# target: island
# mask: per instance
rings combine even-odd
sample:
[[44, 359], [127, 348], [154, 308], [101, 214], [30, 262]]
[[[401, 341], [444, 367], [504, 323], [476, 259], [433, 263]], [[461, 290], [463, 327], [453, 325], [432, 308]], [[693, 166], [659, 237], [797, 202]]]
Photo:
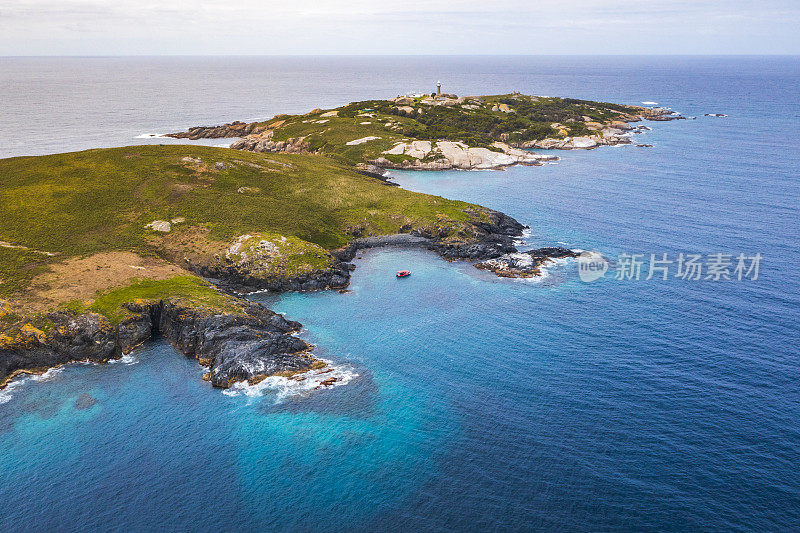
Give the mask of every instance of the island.
[[591, 149], [604, 145], [632, 144], [631, 134], [651, 129], [643, 125], [630, 125], [644, 120], [661, 121], [684, 119], [681, 115], [665, 108], [624, 105], [563, 98], [529, 96], [515, 93], [505, 95], [460, 97], [439, 92], [428, 95], [407, 95], [392, 99], [355, 102], [335, 109], [315, 109], [303, 115], [278, 115], [269, 120], [247, 123], [238, 121], [220, 126], [201, 126], [167, 136], [195, 140], [205, 138], [239, 138], [230, 148], [265, 153], [311, 153], [324, 154], [367, 171], [386, 169], [420, 170], [479, 169], [497, 169], [517, 164], [538, 165], [558, 159], [557, 155], [530, 152], [533, 148], [546, 150]]
[[478, 205], [404, 190], [393, 185], [382, 173], [386, 168], [421, 169], [501, 168], [513, 164], [538, 164], [555, 156], [525, 151], [527, 147], [567, 149], [628, 142], [629, 122], [674, 118], [670, 111], [575, 100], [510, 95], [463, 98], [440, 94], [353, 103], [333, 110], [316, 110], [304, 115], [280, 116], [268, 121], [199, 128], [173, 135], [180, 138], [240, 137], [231, 148], [186, 145], [149, 145], [0, 159], [0, 389], [17, 375], [43, 372], [50, 368], [80, 360], [101, 363], [118, 358], [158, 334], [208, 370], [203, 378], [222, 389], [242, 380], [253, 383], [272, 375], [294, 376], [327, 366], [297, 334], [302, 325], [242, 297], [252, 291], [306, 291], [346, 288], [358, 249], [389, 245], [422, 246], [449, 260], [465, 260], [501, 276], [534, 277], [547, 259], [575, 256], [569, 249], [547, 248], [519, 253], [513, 242], [525, 226], [505, 214]]

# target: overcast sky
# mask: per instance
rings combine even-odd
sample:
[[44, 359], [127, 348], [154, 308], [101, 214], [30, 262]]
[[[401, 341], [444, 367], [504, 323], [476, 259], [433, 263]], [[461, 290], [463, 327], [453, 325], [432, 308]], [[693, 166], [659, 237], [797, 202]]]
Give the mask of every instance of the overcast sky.
[[224, 0], [207, 1], [167, 0], [0, 0], [0, 55], [34, 55], [277, 54], [800, 54], [800, 0], [460, 0], [347, 0]]

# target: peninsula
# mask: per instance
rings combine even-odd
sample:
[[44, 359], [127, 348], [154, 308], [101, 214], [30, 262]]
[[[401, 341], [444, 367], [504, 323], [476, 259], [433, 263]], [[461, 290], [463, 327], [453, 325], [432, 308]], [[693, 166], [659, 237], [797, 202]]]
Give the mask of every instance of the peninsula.
[[503, 276], [534, 276], [547, 258], [569, 256], [570, 250], [549, 247], [519, 255], [513, 241], [525, 227], [508, 215], [477, 205], [391, 187], [381, 173], [383, 169], [501, 168], [510, 164], [537, 164], [553, 156], [525, 152], [524, 147], [581, 148], [625, 142], [630, 121], [675, 118], [669, 111], [574, 100], [512, 95], [464, 98], [438, 94], [354, 103], [332, 110], [315, 110], [305, 115], [281, 116], [262, 122], [190, 129], [178, 138], [240, 137], [233, 149], [183, 145], [137, 146], [0, 160], [0, 388], [19, 374], [36, 373], [74, 361], [103, 362], [117, 358], [158, 334], [208, 369], [205, 378], [218, 388], [240, 381], [256, 382], [270, 375], [296, 376], [327, 365], [314, 357], [311, 346], [294, 335], [302, 326], [240, 296], [255, 289], [276, 291], [338, 289], [347, 287], [357, 249], [392, 244], [424, 246], [449, 260], [463, 259]]
[[496, 169], [516, 164], [535, 165], [558, 159], [556, 155], [534, 153], [526, 149], [590, 149], [605, 145], [631, 144], [631, 134], [650, 128], [630, 125], [643, 120], [665, 121], [685, 118], [667, 109], [518, 94], [460, 97], [439, 92], [428, 95], [400, 96], [390, 100], [372, 100], [352, 103], [335, 109], [315, 109], [303, 115], [279, 115], [269, 120], [248, 123], [236, 122], [219, 126], [201, 126], [167, 136], [190, 139], [213, 138], [239, 138], [230, 148], [263, 153], [310, 153], [325, 154], [364, 170], [397, 169], [409, 170]]

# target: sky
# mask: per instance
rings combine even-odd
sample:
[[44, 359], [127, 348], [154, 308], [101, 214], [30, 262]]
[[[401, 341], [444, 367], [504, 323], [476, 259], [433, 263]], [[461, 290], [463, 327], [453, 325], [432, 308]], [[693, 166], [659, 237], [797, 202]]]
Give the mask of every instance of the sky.
[[800, 54], [800, 0], [442, 0], [347, 0], [222, 0], [200, 1], [177, 0], [0, 0], [0, 55], [173, 55], [398, 54], [402, 55], [443, 54]]

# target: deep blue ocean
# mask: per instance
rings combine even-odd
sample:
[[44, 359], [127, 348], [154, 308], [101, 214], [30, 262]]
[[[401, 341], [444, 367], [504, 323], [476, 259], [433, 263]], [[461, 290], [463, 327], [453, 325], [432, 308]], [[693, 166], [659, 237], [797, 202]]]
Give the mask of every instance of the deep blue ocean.
[[[580, 281], [574, 261], [555, 266], [539, 281], [501, 280], [464, 263], [449, 263], [423, 250], [383, 249], [360, 254], [349, 292], [253, 296], [306, 326], [302, 333], [348, 380], [331, 390], [309, 391], [276, 379], [256, 388], [219, 391], [200, 380], [204, 370], [160, 340], [141, 347], [123, 361], [108, 365], [73, 365], [13, 384], [0, 394], [0, 523], [3, 531], [189, 530], [382, 531], [562, 530], [567, 531], [795, 531], [800, 529], [800, 159], [800, 57], [525, 57], [295, 58], [0, 59], [0, 91], [3, 95], [0, 156], [49, 153], [94, 147], [166, 141], [135, 137], [239, 119], [253, 119], [431, 88], [439, 79], [448, 93], [485, 94], [512, 91], [629, 103], [656, 102], [698, 119], [649, 124], [654, 129], [635, 138], [653, 148], [624, 147], [562, 152], [559, 163], [494, 172], [393, 173], [404, 188], [475, 202], [507, 213], [531, 227], [528, 246], [564, 244], [605, 254], [763, 254], [758, 278], [726, 281], [669, 279]], [[399, 268], [412, 269], [411, 278], [395, 279]]]

